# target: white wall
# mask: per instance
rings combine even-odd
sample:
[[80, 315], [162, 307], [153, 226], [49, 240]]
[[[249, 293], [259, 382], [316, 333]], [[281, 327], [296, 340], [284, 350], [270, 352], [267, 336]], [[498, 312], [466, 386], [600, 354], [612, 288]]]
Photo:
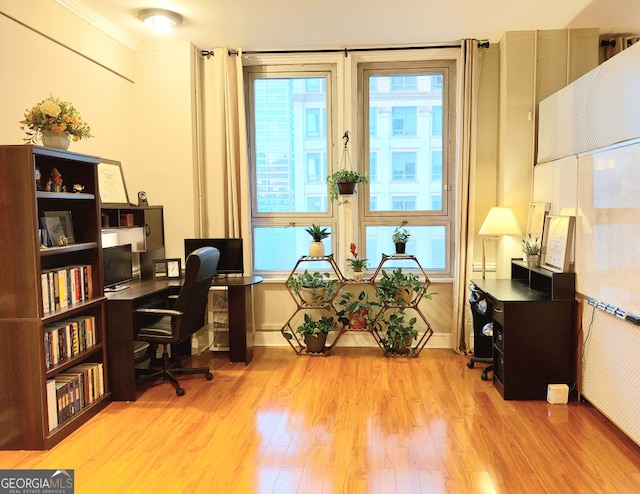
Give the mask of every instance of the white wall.
[[[134, 95], [134, 84], [131, 80], [133, 60], [132, 52], [82, 21], [54, 2], [39, 0], [24, 2], [0, 0], [0, 30], [0, 64], [3, 68], [2, 87], [0, 94], [0, 105], [3, 109], [3, 117], [0, 121], [0, 144], [21, 144], [25, 136], [18, 123], [24, 117], [24, 111], [50, 95], [72, 102], [91, 127], [94, 138], [71, 143], [70, 150], [93, 155], [129, 157], [132, 149], [134, 120], [130, 112]], [[11, 19], [8, 15], [44, 34], [40, 34]], [[47, 39], [45, 35], [61, 41], [66, 47]]]

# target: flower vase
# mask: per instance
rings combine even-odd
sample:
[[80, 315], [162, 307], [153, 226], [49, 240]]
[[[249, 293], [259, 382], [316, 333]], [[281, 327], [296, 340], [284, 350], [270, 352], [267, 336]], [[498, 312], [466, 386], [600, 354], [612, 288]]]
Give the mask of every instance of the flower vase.
[[535, 255], [529, 254], [527, 257], [527, 261], [526, 261], [529, 268], [533, 268], [541, 266], [540, 265], [540, 255]]
[[354, 279], [357, 281], [362, 281], [363, 277], [363, 272], [361, 271], [354, 271]]
[[67, 150], [69, 146], [70, 142], [70, 138], [68, 133], [56, 133], [48, 131], [42, 131], [42, 142], [43, 146], [63, 150]]

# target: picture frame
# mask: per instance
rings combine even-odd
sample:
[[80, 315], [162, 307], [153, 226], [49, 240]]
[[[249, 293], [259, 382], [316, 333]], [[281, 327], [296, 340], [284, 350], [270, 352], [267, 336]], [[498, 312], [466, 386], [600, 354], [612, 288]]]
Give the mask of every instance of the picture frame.
[[47, 247], [56, 247], [68, 245], [68, 241], [66, 237], [59, 216], [42, 216], [41, 220], [47, 235], [47, 241], [45, 245]]
[[571, 252], [575, 228], [575, 216], [564, 216], [546, 215], [543, 237], [543, 248], [542, 267], [548, 270], [556, 272], [570, 272]]
[[55, 217], [59, 218], [61, 226], [62, 226], [63, 234], [67, 239], [67, 244], [74, 244], [75, 242], [72, 218], [71, 211], [45, 211], [44, 213], [45, 217], [53, 218]]
[[164, 259], [153, 260], [153, 280], [163, 280], [167, 279], [168, 275], [168, 270], [167, 261]]
[[98, 181], [100, 200], [102, 204], [123, 205], [129, 206], [130, 204], [121, 162], [107, 159], [102, 159], [97, 166], [98, 174]]
[[545, 221], [550, 209], [550, 202], [530, 202], [529, 205], [526, 238], [538, 242], [542, 245], [544, 233]]
[[181, 267], [181, 258], [172, 258], [165, 260], [167, 264], [167, 279], [180, 279], [182, 274]]

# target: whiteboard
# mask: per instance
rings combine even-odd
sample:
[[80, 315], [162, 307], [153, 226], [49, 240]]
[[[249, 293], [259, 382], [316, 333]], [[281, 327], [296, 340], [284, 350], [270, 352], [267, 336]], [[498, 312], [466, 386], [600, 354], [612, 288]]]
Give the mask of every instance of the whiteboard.
[[613, 147], [578, 157], [578, 215], [576, 229], [575, 264], [577, 291], [582, 294], [617, 306], [635, 314], [640, 314], [640, 143], [635, 143]]

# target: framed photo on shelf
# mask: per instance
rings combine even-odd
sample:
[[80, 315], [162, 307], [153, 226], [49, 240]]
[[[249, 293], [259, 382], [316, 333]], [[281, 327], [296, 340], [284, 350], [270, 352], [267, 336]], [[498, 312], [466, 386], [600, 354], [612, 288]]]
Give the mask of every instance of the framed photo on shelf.
[[63, 232], [63, 234], [67, 239], [68, 244], [74, 244], [75, 242], [71, 212], [72, 211], [45, 211], [44, 213], [45, 217], [52, 218], [58, 218], [60, 222]]
[[129, 206], [130, 204], [125, 182], [124, 176], [120, 162], [106, 159], [102, 159], [97, 167], [98, 173], [98, 180], [100, 196], [100, 200], [104, 204], [125, 205]]
[[550, 202], [530, 202], [529, 206], [526, 238], [538, 242], [542, 245], [546, 217], [550, 210]]
[[153, 260], [153, 279], [158, 280], [163, 279], [167, 279], [168, 275], [167, 261], [165, 259]]
[[556, 216], [548, 215], [545, 220], [545, 224], [543, 236], [543, 248], [542, 267], [548, 270], [556, 272], [567, 272], [570, 270], [571, 252], [573, 241], [575, 226], [575, 216]]
[[166, 259], [167, 267], [167, 279], [181, 279], [181, 258], [173, 258], [171, 259]]

